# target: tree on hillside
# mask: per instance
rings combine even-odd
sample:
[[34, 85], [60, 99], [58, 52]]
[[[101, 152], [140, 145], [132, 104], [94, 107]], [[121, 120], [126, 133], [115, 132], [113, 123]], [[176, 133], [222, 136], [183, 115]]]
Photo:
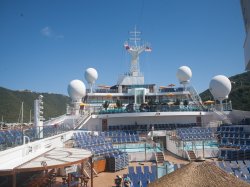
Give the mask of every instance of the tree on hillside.
[[121, 100], [117, 100], [116, 102], [116, 106], [118, 109], [122, 108], [123, 105]]
[[175, 105], [180, 105], [180, 100], [178, 99], [177, 98], [174, 104]]
[[108, 102], [110, 101], [105, 101], [103, 104], [103, 109], [104, 107], [106, 111], [107, 109], [108, 108], [110, 103]]
[[188, 100], [184, 100], [183, 104], [184, 106], [188, 106], [189, 102]]

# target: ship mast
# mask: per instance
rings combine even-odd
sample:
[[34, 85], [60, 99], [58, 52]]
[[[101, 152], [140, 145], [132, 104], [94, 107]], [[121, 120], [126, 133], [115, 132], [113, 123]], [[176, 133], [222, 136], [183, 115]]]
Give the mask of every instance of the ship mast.
[[139, 56], [142, 52], [146, 51], [147, 52], [151, 52], [151, 48], [147, 45], [145, 44], [141, 44], [141, 39], [140, 37], [141, 33], [139, 30], [138, 32], [135, 25], [134, 31], [129, 32], [130, 36], [129, 40], [124, 43], [124, 46], [127, 51], [131, 56], [130, 69], [130, 75], [133, 76], [138, 76], [142, 73], [140, 73], [139, 60]]

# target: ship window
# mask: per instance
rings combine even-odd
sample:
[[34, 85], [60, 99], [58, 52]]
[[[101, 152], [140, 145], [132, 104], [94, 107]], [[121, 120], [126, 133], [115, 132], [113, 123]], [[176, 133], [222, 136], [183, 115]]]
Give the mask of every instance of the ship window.
[[144, 96], [144, 90], [135, 90], [135, 92], [136, 104], [140, 104], [144, 103], [144, 99], [145, 101]]

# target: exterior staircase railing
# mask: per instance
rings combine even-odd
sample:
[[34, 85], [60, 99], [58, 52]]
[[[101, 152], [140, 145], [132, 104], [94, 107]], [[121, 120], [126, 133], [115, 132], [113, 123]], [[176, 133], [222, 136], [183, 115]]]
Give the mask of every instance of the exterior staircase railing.
[[163, 163], [165, 159], [164, 154], [162, 151], [160, 152], [155, 152], [156, 162], [159, 163]]
[[[84, 175], [85, 175], [90, 178], [91, 178], [91, 166], [90, 162], [85, 162], [83, 171]], [[93, 167], [93, 175], [94, 177], [97, 176], [97, 173]]]
[[228, 118], [227, 113], [226, 115], [223, 111], [215, 110], [214, 109], [214, 113], [220, 118], [223, 123], [232, 124], [231, 120]]
[[187, 151], [186, 150], [186, 154], [189, 161], [197, 160], [195, 159], [197, 158], [195, 152], [191, 150]]
[[187, 86], [187, 91], [189, 91], [191, 97], [194, 102], [198, 105], [200, 110], [202, 110], [204, 107], [202, 103], [202, 101], [199, 95], [193, 86], [189, 86], [188, 88]]
[[77, 122], [75, 126], [75, 129], [81, 129], [84, 124], [91, 118], [91, 115], [90, 114], [86, 114], [80, 118]]

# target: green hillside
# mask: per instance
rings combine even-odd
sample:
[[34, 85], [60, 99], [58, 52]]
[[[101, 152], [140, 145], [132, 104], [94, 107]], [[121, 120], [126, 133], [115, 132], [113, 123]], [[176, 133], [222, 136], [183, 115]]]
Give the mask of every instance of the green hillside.
[[[231, 80], [232, 84], [232, 90], [230, 94], [229, 95], [229, 99], [227, 99], [232, 101], [232, 103], [233, 109], [240, 110], [250, 111], [250, 72], [244, 72], [244, 73], [233, 76], [229, 78]], [[203, 101], [209, 100], [213, 98], [209, 90], [203, 91], [200, 95]]]
[[3, 116], [5, 122], [17, 122], [18, 120], [21, 107], [21, 103], [24, 102], [24, 122], [29, 122], [30, 116], [30, 109], [31, 111], [31, 117], [33, 117], [34, 104], [34, 100], [38, 98], [38, 96], [42, 94], [45, 97], [43, 98], [44, 104], [44, 116], [46, 120], [52, 117], [55, 117], [66, 113], [66, 105], [70, 103], [70, 98], [66, 96], [58, 94], [41, 93], [37, 93], [29, 91], [15, 91], [0, 87], [0, 121], [2, 116]]

